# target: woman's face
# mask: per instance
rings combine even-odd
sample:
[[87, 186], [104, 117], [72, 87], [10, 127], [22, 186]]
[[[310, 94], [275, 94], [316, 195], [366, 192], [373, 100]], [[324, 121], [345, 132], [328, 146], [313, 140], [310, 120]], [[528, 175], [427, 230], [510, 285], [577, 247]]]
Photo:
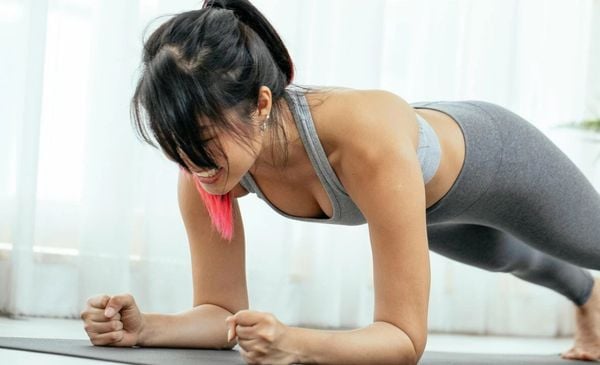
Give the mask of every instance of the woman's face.
[[[220, 168], [217, 180], [209, 183], [203, 182], [201, 178], [196, 179], [208, 193], [220, 195], [225, 194], [233, 189], [239, 182], [243, 176], [255, 163], [262, 150], [263, 138], [259, 136], [248, 141], [249, 146], [243, 145], [228, 134], [224, 133], [218, 133], [216, 137], [222, 145], [223, 153], [227, 156], [228, 164], [224, 156], [215, 157], [215, 161]], [[205, 172], [209, 172], [209, 170], [196, 167], [182, 152], [181, 156], [190, 170], [194, 174]], [[247, 148], [251, 146], [251, 151]]]
[[[232, 136], [223, 132], [217, 132], [215, 136], [221, 144], [224, 153], [227, 157], [229, 165], [223, 156], [216, 157], [216, 162], [221, 169], [218, 179], [210, 183], [202, 182], [201, 179], [197, 179], [204, 189], [211, 194], [223, 195], [232, 190], [249, 170], [256, 168], [258, 161], [268, 161], [264, 155], [265, 148], [271, 148], [272, 142], [269, 138], [271, 133], [263, 133], [259, 126], [265, 122], [266, 116], [270, 114], [271, 106], [271, 93], [268, 87], [262, 86], [259, 91], [257, 116], [253, 117], [251, 137], [243, 143], [238, 141]], [[182, 152], [181, 157], [193, 173], [207, 172], [208, 170], [196, 167], [186, 157]]]

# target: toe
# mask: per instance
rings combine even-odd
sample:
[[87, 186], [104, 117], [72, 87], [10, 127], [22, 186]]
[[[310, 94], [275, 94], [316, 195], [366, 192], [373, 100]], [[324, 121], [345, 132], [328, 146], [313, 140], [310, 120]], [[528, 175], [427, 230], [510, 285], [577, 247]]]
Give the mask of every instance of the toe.
[[561, 355], [564, 359], [578, 360], [593, 361], [598, 360], [598, 357], [592, 354], [591, 352], [579, 349], [573, 349], [569, 351], [568, 352]]
[[580, 359], [588, 361], [594, 361], [599, 359], [598, 356], [595, 355], [588, 351], [581, 351], [580, 355], [581, 355]]

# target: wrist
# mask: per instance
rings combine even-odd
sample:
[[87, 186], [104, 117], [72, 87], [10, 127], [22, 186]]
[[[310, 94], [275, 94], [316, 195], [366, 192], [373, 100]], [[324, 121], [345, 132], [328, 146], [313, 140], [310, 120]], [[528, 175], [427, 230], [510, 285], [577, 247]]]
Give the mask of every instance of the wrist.
[[288, 327], [287, 342], [289, 340], [288, 347], [293, 356], [292, 360], [294, 364], [318, 364], [308, 350], [310, 350], [310, 346], [309, 342], [311, 334], [310, 332], [303, 328], [297, 327]]
[[136, 346], [138, 346], [142, 347], [147, 346], [148, 342], [148, 336], [150, 328], [150, 322], [148, 314], [144, 313], [141, 313], [141, 324], [138, 333]]

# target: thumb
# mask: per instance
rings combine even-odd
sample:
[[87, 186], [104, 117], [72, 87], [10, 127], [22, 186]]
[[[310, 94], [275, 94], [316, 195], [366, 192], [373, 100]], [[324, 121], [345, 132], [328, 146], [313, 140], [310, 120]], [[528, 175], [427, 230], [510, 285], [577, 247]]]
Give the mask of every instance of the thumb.
[[228, 327], [228, 336], [227, 341], [229, 342], [235, 338], [236, 336], [237, 338], [236, 327], [236, 323], [234, 317], [235, 316], [230, 316], [226, 318], [226, 322]]
[[130, 295], [114, 295], [116, 296], [111, 296], [105, 308], [105, 316], [109, 318], [113, 317], [117, 313], [119, 313], [122, 308], [131, 305], [132, 299]]

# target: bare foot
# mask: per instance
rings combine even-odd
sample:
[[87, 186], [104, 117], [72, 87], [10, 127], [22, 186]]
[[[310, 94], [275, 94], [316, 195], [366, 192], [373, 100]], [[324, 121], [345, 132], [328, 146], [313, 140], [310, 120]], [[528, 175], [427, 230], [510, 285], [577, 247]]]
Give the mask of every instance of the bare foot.
[[570, 350], [561, 354], [561, 357], [565, 359], [596, 361], [600, 360], [600, 277], [595, 279], [595, 284], [590, 299], [582, 306], [576, 306], [576, 319], [575, 344]]

